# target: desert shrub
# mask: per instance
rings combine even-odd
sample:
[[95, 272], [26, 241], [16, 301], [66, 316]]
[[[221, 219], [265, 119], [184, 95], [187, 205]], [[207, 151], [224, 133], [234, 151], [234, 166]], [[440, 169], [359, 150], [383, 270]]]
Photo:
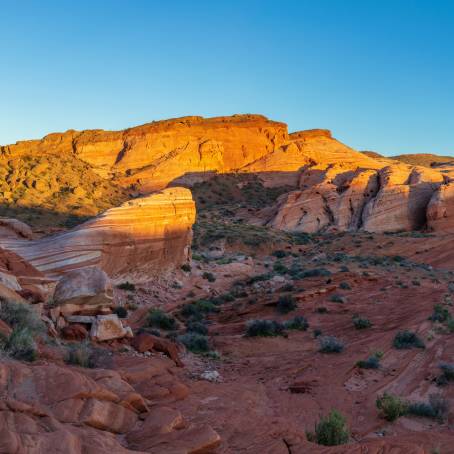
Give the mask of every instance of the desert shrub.
[[316, 312], [320, 313], [321, 314], [328, 313], [328, 309], [327, 308], [323, 306], [319, 306], [318, 308], [317, 306]]
[[295, 288], [293, 284], [285, 284], [280, 290], [284, 292], [289, 292], [294, 291]]
[[396, 349], [400, 349], [421, 348], [425, 348], [425, 345], [422, 339], [419, 338], [416, 333], [409, 331], [399, 331], [396, 335], [393, 341], [393, 345]]
[[246, 337], [272, 337], [282, 335], [284, 331], [284, 325], [276, 321], [272, 320], [252, 320], [247, 323], [246, 328]]
[[421, 402], [409, 403], [407, 409], [408, 414], [436, 419], [440, 421], [444, 420], [449, 410], [449, 405], [447, 400], [443, 398], [440, 394], [430, 394], [428, 402]]
[[194, 332], [202, 335], [206, 335], [208, 334], [208, 330], [207, 326], [203, 323], [199, 321], [189, 321], [186, 326], [187, 333], [188, 332]]
[[185, 272], [189, 272], [191, 271], [191, 267], [188, 263], [184, 263], [186, 264], [181, 265], [181, 270]]
[[117, 287], [118, 288], [122, 290], [129, 291], [133, 291], [135, 290], [135, 286], [134, 284], [129, 282], [130, 281], [126, 281], [126, 282], [118, 284]]
[[454, 333], [454, 318], [451, 318], [447, 321], [446, 326], [447, 328], [450, 333]]
[[388, 421], [394, 421], [401, 416], [406, 415], [408, 406], [406, 402], [397, 396], [388, 393], [384, 393], [383, 395], [378, 397], [376, 401], [376, 406], [381, 412], [384, 418]]
[[39, 334], [45, 332], [45, 325], [40, 319], [37, 313], [30, 305], [8, 301], [2, 301], [0, 304], [0, 319], [7, 323], [11, 328], [19, 330], [26, 329], [33, 335]]
[[372, 324], [369, 319], [358, 317], [360, 316], [354, 316], [353, 319], [353, 324], [356, 329], [364, 329], [368, 328], [372, 326]]
[[323, 336], [319, 338], [319, 342], [320, 346], [319, 351], [325, 353], [339, 353], [343, 351], [344, 347], [344, 343], [340, 340], [333, 336]]
[[266, 273], [254, 276], [253, 276], [247, 280], [247, 284], [250, 285], [255, 283], [269, 280], [273, 277], [273, 274], [271, 273]]
[[284, 322], [284, 327], [287, 329], [291, 330], [295, 330], [306, 331], [309, 326], [309, 324], [305, 317], [301, 316], [297, 316], [292, 319], [288, 320]]
[[14, 329], [4, 345], [4, 349], [8, 355], [15, 359], [19, 360], [28, 361], [34, 361], [38, 356], [36, 344], [33, 338], [33, 335], [29, 328], [25, 327], [22, 327]]
[[327, 270], [324, 268], [315, 268], [317, 269], [308, 270], [301, 272], [298, 277], [302, 279], [310, 277], [326, 277], [331, 275], [331, 272]]
[[216, 278], [213, 273], [209, 272], [205, 272], [202, 274], [202, 278], [208, 280], [208, 282], [215, 282], [216, 280]]
[[113, 309], [113, 313], [117, 315], [120, 318], [126, 318], [128, 314], [128, 312], [126, 308], [122, 306], [118, 306]]
[[313, 334], [314, 338], [316, 338], [322, 335], [322, 330], [318, 328], [316, 328], [313, 330]]
[[81, 367], [90, 368], [94, 367], [93, 355], [93, 351], [89, 342], [82, 342], [77, 344], [72, 344], [67, 347], [67, 352], [65, 360], [67, 364], [77, 365]]
[[347, 301], [346, 297], [338, 294], [333, 294], [332, 296], [331, 294], [330, 301], [333, 302], [339, 303], [343, 304], [347, 302]]
[[167, 315], [162, 309], [152, 308], [149, 312], [147, 318], [147, 324], [149, 327], [153, 327], [162, 329], [167, 330], [175, 330], [177, 327], [177, 323], [175, 319], [171, 316]]
[[434, 304], [433, 312], [429, 319], [434, 322], [441, 322], [441, 323], [445, 322], [450, 319], [450, 314], [448, 308], [440, 304], [436, 304], [435, 306]]
[[439, 377], [437, 377], [436, 381], [438, 385], [445, 385], [452, 381], [454, 381], [454, 364], [446, 363], [440, 363], [439, 367], [442, 373]]
[[365, 360], [361, 360], [356, 363], [357, 367], [367, 369], [378, 369], [380, 366], [380, 357], [376, 354], [369, 357]]
[[336, 410], [332, 410], [328, 416], [320, 419], [320, 420], [315, 427], [315, 433], [307, 433], [308, 440], [315, 442], [321, 445], [330, 446], [334, 446], [347, 443], [349, 439], [349, 430], [347, 426], [345, 417], [341, 413]]
[[225, 293], [225, 294], [219, 295], [219, 296], [215, 298], [215, 303], [219, 304], [223, 304], [228, 302], [232, 302], [236, 299], [233, 293]]
[[282, 262], [278, 261], [276, 261], [273, 266], [273, 270], [277, 273], [282, 275], [287, 273], [289, 270]]
[[341, 282], [339, 285], [340, 288], [344, 290], [351, 290], [351, 286], [346, 282]]
[[177, 337], [177, 340], [184, 345], [186, 348], [194, 353], [201, 353], [208, 352], [210, 349], [209, 341], [207, 336], [194, 332], [189, 332], [184, 334]]
[[282, 258], [286, 257], [289, 254], [286, 251], [282, 250], [277, 250], [272, 253], [273, 256], [279, 259]]
[[289, 295], [283, 295], [278, 298], [276, 309], [277, 307], [277, 311], [283, 314], [289, 313], [297, 308], [297, 304], [294, 299], [293, 296]]

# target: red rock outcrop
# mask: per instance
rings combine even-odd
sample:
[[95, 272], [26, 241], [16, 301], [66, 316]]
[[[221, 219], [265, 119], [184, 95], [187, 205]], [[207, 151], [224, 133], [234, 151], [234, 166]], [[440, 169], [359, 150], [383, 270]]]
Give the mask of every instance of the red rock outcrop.
[[162, 272], [187, 260], [192, 236], [192, 225], [195, 219], [195, 208], [190, 191], [183, 188], [170, 188], [143, 198], [131, 200], [118, 207], [109, 210], [69, 232], [31, 241], [5, 238], [0, 238], [0, 245], [22, 257], [47, 276], [55, 277], [70, 270], [93, 266], [97, 266], [104, 270], [111, 278], [134, 274]]
[[440, 186], [437, 191], [433, 194], [428, 206], [427, 213], [428, 227], [434, 231], [454, 233], [454, 183], [448, 183], [448, 184]]

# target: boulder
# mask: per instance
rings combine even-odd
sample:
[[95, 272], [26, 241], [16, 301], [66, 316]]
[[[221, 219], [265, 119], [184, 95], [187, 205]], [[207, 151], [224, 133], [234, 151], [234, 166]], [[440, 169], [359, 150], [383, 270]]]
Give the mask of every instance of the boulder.
[[124, 327], [121, 321], [116, 314], [110, 314], [112, 315], [97, 316], [94, 322], [91, 327], [90, 333], [90, 337], [94, 340], [99, 341], [105, 341], [127, 337], [133, 337], [132, 331], [130, 327]]
[[54, 302], [60, 306], [60, 310], [63, 315], [70, 315], [74, 314], [81, 315], [96, 315], [101, 309], [110, 308], [113, 303], [113, 290], [111, 281], [104, 271], [96, 267], [88, 267], [69, 272], [62, 277], [58, 282], [54, 294]]

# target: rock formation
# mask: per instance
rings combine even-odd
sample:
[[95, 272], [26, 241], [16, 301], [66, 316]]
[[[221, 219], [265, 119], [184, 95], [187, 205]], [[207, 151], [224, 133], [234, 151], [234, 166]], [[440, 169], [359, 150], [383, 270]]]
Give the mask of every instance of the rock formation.
[[134, 274], [162, 272], [187, 260], [192, 236], [192, 225], [195, 219], [195, 208], [190, 191], [183, 188], [170, 188], [143, 198], [134, 199], [125, 203], [119, 207], [108, 210], [97, 217], [68, 232], [36, 240], [0, 238], [0, 245], [20, 256], [43, 273], [50, 277], [56, 277], [68, 271], [89, 266], [98, 266], [113, 278]]

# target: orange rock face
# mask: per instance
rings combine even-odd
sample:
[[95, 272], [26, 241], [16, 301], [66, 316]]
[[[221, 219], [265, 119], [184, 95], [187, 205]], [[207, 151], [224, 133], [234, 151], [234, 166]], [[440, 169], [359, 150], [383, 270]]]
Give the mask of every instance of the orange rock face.
[[69, 270], [81, 268], [93, 265], [101, 268], [111, 277], [118, 277], [132, 274], [162, 272], [184, 262], [188, 257], [192, 234], [192, 225], [195, 219], [195, 208], [190, 191], [183, 188], [171, 188], [144, 198], [134, 199], [104, 213], [69, 232], [33, 241], [3, 238], [0, 243], [3, 247], [16, 253], [48, 276], [55, 277]]

